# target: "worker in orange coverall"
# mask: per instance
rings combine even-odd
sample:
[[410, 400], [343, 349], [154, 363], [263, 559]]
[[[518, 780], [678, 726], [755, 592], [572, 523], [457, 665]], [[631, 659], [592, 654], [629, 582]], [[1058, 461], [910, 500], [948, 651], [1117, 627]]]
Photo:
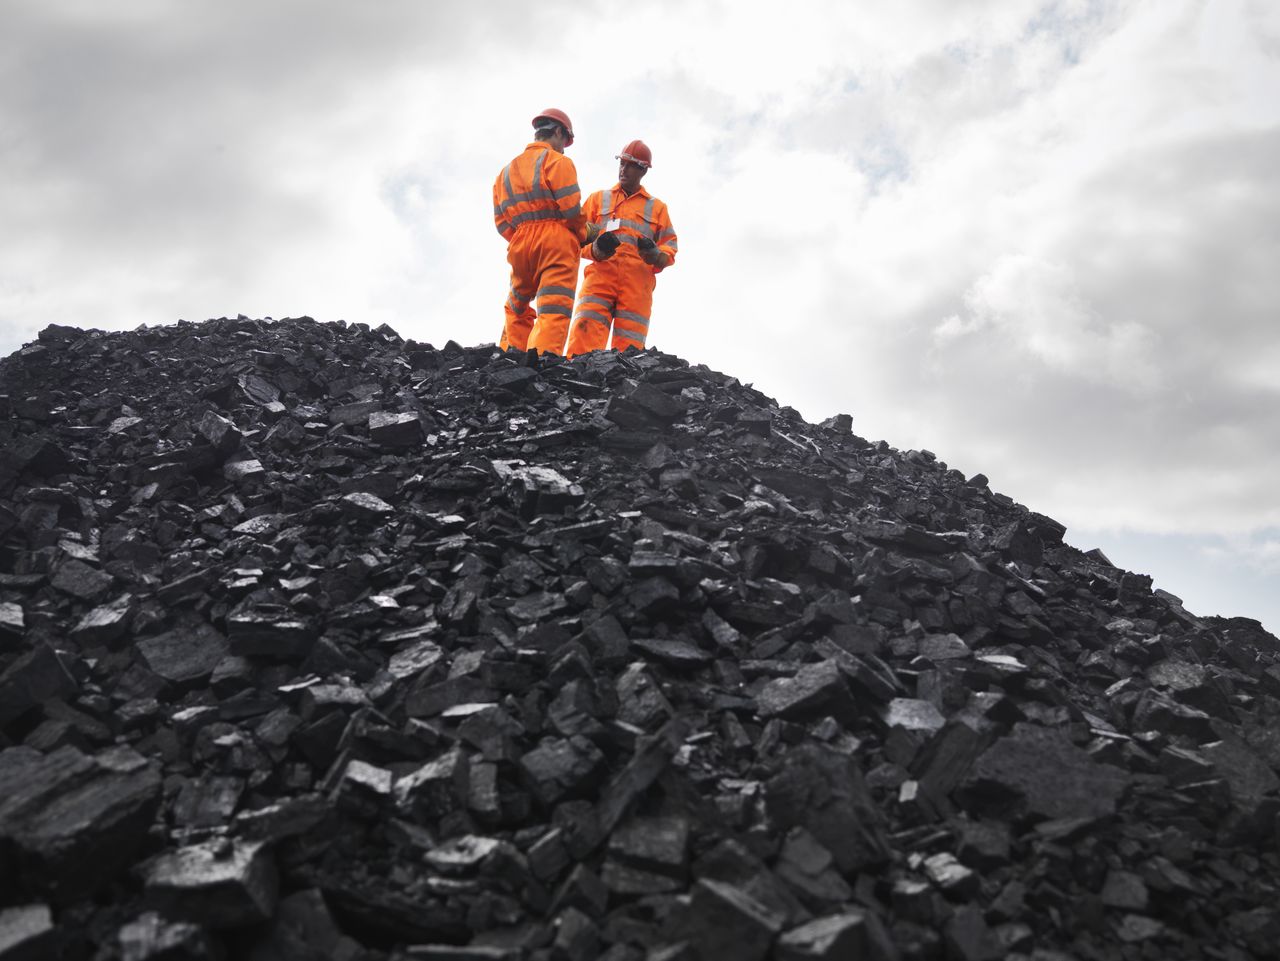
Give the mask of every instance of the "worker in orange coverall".
[[[577, 283], [581, 245], [595, 237], [587, 233], [575, 165], [563, 152], [575, 140], [571, 121], [563, 111], [551, 107], [532, 119], [536, 138], [498, 174], [493, 188], [494, 218], [498, 232], [507, 240], [511, 277], [500, 346], [562, 354], [571, 317]], [[530, 304], [537, 298], [537, 312]]]
[[652, 152], [641, 140], [633, 140], [615, 157], [620, 161], [617, 185], [590, 195], [582, 209], [589, 225], [598, 232], [583, 247], [583, 256], [590, 259], [576, 306], [566, 354], [570, 357], [609, 346], [618, 350], [645, 348], [656, 275], [674, 262], [678, 240], [665, 204], [645, 191], [640, 182], [652, 165]]

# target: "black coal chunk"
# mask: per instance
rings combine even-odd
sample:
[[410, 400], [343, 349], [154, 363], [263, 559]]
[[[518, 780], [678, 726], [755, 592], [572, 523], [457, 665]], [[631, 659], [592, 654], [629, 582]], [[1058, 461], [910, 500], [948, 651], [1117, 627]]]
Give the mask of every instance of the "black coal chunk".
[[978, 757], [959, 790], [964, 795], [966, 807], [976, 814], [999, 810], [1006, 804], [1024, 809], [1026, 814], [1045, 819], [1093, 818], [1111, 815], [1130, 784], [1130, 779], [1124, 771], [1106, 764], [1100, 764], [1073, 743], [1065, 732], [1019, 722], [1010, 734], [998, 740]]
[[413, 446], [420, 443], [423, 435], [420, 416], [414, 412], [403, 412], [399, 413], [376, 411], [369, 415], [368, 426], [371, 439], [380, 446], [393, 448]]
[[0, 727], [49, 700], [67, 697], [78, 690], [78, 685], [57, 654], [49, 645], [38, 641], [32, 648], [12, 662], [0, 677]]
[[840, 913], [819, 917], [789, 930], [779, 937], [775, 950], [776, 961], [835, 961], [839, 959], [853, 957], [865, 958], [869, 961], [892, 961], [898, 954], [879, 918], [864, 908], [851, 907]]
[[0, 909], [0, 959], [7, 961], [39, 961], [39, 959], [59, 957], [69, 940], [55, 927], [49, 906], [45, 904], [24, 904]]
[[112, 748], [89, 756], [68, 745], [46, 756], [26, 748], [10, 748], [0, 753], [0, 781], [6, 788], [0, 799], [0, 851], [5, 876], [28, 896], [45, 895], [64, 902], [93, 893], [103, 884], [128, 871], [133, 856], [141, 849], [161, 797], [161, 779], [158, 767], [127, 747]]
[[169, 915], [198, 922], [213, 928], [237, 927], [264, 921], [273, 915], [277, 896], [278, 880], [274, 862], [261, 842], [237, 843], [226, 838], [161, 853], [148, 864], [145, 873], [146, 894]]
[[803, 827], [831, 852], [841, 873], [857, 872], [884, 863], [890, 857], [890, 848], [883, 824], [883, 818], [873, 801], [858, 767], [850, 758], [821, 746], [804, 745], [785, 755], [779, 771], [767, 782], [766, 799], [770, 815], [784, 828]]
[[166, 680], [178, 684], [185, 684], [207, 679], [231, 650], [226, 638], [210, 625], [201, 620], [184, 627], [178, 627], [155, 636], [137, 640], [136, 647], [150, 670]]

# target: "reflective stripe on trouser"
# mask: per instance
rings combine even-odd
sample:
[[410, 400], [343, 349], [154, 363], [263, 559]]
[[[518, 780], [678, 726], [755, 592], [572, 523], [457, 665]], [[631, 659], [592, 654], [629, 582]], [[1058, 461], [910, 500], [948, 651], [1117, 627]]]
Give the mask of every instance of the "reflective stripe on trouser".
[[508, 248], [508, 261], [512, 267], [509, 296], [504, 306], [505, 323], [500, 345], [504, 349], [511, 347], [521, 350], [535, 348], [544, 352], [562, 354], [571, 318], [578, 273], [579, 251], [577, 240], [560, 222], [542, 221], [527, 224], [517, 229]]
[[566, 355], [571, 357], [584, 352], [611, 347], [620, 351], [630, 347], [645, 349], [655, 278], [649, 268], [637, 269], [635, 264], [615, 263], [611, 260], [601, 263], [591, 263], [587, 266], [570, 333]]

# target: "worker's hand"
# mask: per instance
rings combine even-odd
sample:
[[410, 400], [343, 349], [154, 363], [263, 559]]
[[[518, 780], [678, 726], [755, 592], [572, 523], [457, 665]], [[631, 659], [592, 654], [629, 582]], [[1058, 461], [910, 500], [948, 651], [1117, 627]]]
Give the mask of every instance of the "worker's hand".
[[589, 221], [586, 225], [586, 230], [585, 243], [593, 243], [595, 239], [599, 236], [602, 230], [601, 226], [597, 223]]
[[652, 239], [642, 237], [637, 242], [637, 247], [641, 257], [645, 262], [653, 266], [657, 266], [662, 263], [663, 255]]
[[615, 233], [609, 232], [603, 232], [593, 242], [593, 255], [597, 261], [608, 260], [616, 251], [620, 243], [619, 239]]

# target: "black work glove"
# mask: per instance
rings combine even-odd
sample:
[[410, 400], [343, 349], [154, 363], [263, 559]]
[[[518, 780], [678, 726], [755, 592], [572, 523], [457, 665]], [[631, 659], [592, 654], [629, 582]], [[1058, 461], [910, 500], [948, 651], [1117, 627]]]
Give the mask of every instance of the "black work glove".
[[662, 254], [652, 239], [642, 237], [638, 239], [637, 244], [638, 251], [642, 259], [651, 266], [658, 266], [662, 259]]
[[620, 242], [615, 233], [611, 232], [606, 232], [599, 235], [594, 242], [594, 252], [599, 260], [607, 260], [615, 253], [619, 246]]

